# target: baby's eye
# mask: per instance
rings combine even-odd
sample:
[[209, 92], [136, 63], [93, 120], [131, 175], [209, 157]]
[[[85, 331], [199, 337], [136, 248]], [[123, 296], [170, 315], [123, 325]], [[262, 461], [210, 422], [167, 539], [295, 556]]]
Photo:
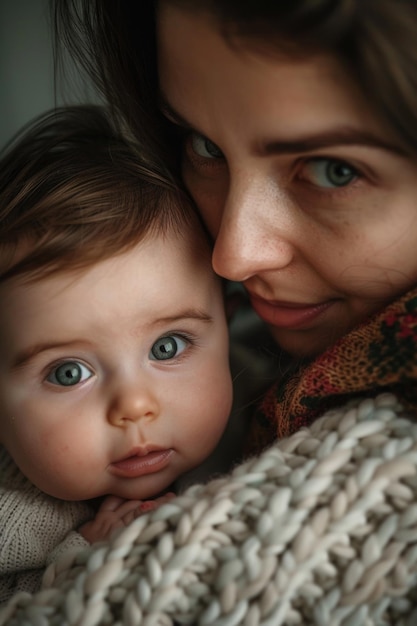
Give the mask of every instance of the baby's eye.
[[303, 168], [300, 178], [308, 181], [319, 187], [329, 188], [342, 187], [347, 186], [358, 178], [359, 174], [357, 170], [346, 162], [339, 160], [327, 158], [315, 158], [308, 161]]
[[192, 133], [189, 139], [192, 150], [199, 156], [204, 158], [211, 159], [223, 159], [224, 156], [221, 150], [211, 141], [202, 135], [196, 133]]
[[47, 381], [60, 386], [74, 386], [90, 378], [94, 374], [91, 370], [83, 364], [76, 361], [67, 361], [60, 364], [53, 369], [47, 377]]
[[183, 352], [187, 346], [187, 342], [182, 338], [177, 335], [162, 336], [152, 345], [149, 357], [152, 360], [166, 360], [174, 358]]

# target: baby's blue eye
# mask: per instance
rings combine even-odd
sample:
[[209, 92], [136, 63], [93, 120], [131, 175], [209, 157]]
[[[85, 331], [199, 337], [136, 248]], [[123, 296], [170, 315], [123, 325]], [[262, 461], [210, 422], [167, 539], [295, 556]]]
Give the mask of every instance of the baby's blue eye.
[[187, 345], [186, 341], [177, 335], [172, 335], [170, 336], [165, 336], [161, 337], [155, 342], [151, 348], [150, 357], [151, 360], [166, 360], [171, 359], [183, 352]]
[[346, 186], [358, 178], [358, 174], [357, 170], [344, 161], [326, 158], [314, 158], [307, 165], [308, 176], [305, 176], [306, 179], [320, 187], [328, 188], [341, 187]]
[[190, 140], [191, 146], [193, 150], [198, 156], [209, 159], [220, 159], [224, 158], [224, 156], [220, 149], [211, 141], [202, 135], [195, 133], [191, 133]]
[[90, 378], [93, 374], [89, 368], [79, 362], [73, 361], [66, 361], [54, 368], [47, 377], [48, 382], [61, 386], [74, 386]]

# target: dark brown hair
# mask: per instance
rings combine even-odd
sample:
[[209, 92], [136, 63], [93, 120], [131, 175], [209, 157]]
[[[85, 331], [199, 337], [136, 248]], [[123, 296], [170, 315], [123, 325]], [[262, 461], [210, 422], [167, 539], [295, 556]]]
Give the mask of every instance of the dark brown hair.
[[[203, 11], [216, 20], [226, 37], [265, 43], [286, 54], [308, 56], [319, 53], [327, 53], [336, 56], [349, 72], [377, 113], [397, 135], [405, 151], [414, 156], [417, 152], [417, 47], [415, 43], [417, 28], [417, 0], [239, 0], [159, 0], [193, 12]], [[176, 169], [174, 142], [167, 125], [158, 111], [158, 86], [155, 32], [155, 16], [158, 0], [52, 0], [57, 41], [70, 49], [88, 72], [118, 117], [125, 120], [140, 143], [146, 145], [157, 168], [165, 172], [167, 164], [173, 173]]]
[[168, 179], [176, 168], [175, 154], [171, 149], [170, 126], [158, 110], [158, 87], [155, 33], [155, 2], [147, 0], [113, 0], [101, 2], [101, 0], [50, 0], [51, 4], [55, 38], [56, 84], [61, 73], [65, 73], [65, 57], [62, 53], [67, 50], [78, 63], [80, 69], [85, 71], [107, 103], [115, 120], [131, 130], [139, 144], [146, 152], [155, 169]]
[[39, 118], [22, 132], [6, 149], [0, 160], [0, 280], [24, 273], [34, 278], [54, 271], [84, 267], [124, 251], [154, 232], [163, 235], [172, 230], [189, 232], [185, 227], [198, 221], [189, 199], [174, 185], [152, 169], [140, 154], [136, 145], [115, 130], [104, 109], [94, 106], [78, 106], [58, 109]]

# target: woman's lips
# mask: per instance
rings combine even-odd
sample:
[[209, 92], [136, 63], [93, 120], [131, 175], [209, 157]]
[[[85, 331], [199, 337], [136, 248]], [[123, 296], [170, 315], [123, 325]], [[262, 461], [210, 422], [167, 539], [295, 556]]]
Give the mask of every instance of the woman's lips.
[[309, 327], [313, 321], [331, 307], [335, 302], [335, 300], [329, 300], [323, 303], [306, 305], [293, 303], [287, 303], [264, 300], [263, 298], [249, 294], [251, 304], [255, 312], [267, 323], [277, 328], [300, 329]]
[[127, 478], [135, 478], [146, 475], [159, 472], [167, 466], [173, 453], [173, 449], [162, 449], [160, 450], [154, 450], [147, 452], [134, 452], [128, 456], [120, 460], [110, 464], [109, 468], [112, 473], [117, 476]]

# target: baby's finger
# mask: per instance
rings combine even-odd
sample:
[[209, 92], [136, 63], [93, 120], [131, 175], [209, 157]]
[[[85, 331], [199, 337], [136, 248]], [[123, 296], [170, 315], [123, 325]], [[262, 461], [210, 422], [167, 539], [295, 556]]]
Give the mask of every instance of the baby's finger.
[[148, 500], [141, 502], [137, 510], [137, 514], [140, 515], [147, 512], [154, 510], [159, 507], [175, 498], [177, 496], [173, 492], [169, 492], [159, 497], [152, 500]]
[[120, 502], [120, 504], [115, 511], [119, 517], [123, 518], [126, 515], [135, 510], [142, 504], [142, 500], [125, 500]]
[[155, 500], [146, 500], [148, 501], [144, 501], [137, 507], [136, 512], [136, 516], [139, 516], [147, 512], [151, 511], [155, 509], [159, 506], [158, 502]]
[[176, 494], [173, 492], [167, 492], [162, 496], [158, 497], [155, 501], [159, 504], [157, 505], [161, 505], [170, 501], [176, 497]]
[[122, 498], [115, 496], [111, 495], [105, 497], [100, 506], [97, 512], [104, 512], [108, 511], [111, 512], [116, 511], [125, 500]]
[[139, 516], [138, 512], [138, 508], [136, 507], [135, 509], [130, 511], [124, 515], [121, 519], [121, 523], [125, 526], [129, 525], [131, 522]]

